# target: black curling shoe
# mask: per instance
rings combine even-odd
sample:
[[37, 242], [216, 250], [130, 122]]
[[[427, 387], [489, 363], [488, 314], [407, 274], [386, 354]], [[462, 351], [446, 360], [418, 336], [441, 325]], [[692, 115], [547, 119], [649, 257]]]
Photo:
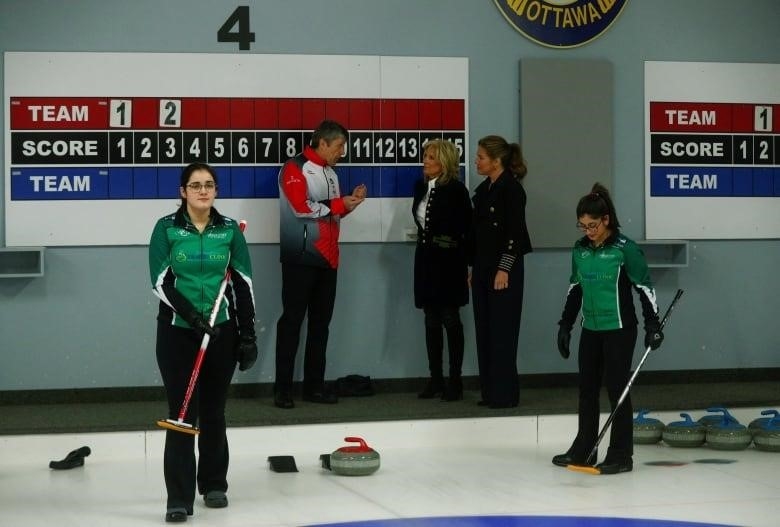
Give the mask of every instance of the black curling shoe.
[[175, 508], [170, 508], [166, 511], [165, 518], [165, 522], [172, 523], [179, 523], [186, 522], [187, 518], [187, 512], [185, 508], [181, 507]]
[[606, 460], [596, 466], [600, 473], [604, 475], [609, 475], [633, 471], [633, 463], [631, 459], [627, 460], [609, 461]]
[[557, 466], [563, 467], [567, 467], [569, 465], [587, 465], [587, 460], [586, 455], [578, 455], [574, 454], [570, 451], [563, 454], [556, 455], [552, 459], [552, 463]]

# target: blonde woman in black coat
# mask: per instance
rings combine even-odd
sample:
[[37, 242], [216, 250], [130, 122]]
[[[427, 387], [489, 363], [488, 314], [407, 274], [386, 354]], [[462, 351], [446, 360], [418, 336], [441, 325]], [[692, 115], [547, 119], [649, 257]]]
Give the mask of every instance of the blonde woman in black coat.
[[[465, 241], [471, 222], [471, 204], [468, 191], [459, 178], [459, 152], [451, 141], [433, 140], [425, 143], [423, 155], [423, 176], [415, 185], [412, 212], [418, 231], [414, 272], [414, 288], [415, 306], [424, 310], [425, 335], [430, 377], [419, 398], [440, 398], [447, 401], [461, 400], [463, 396], [461, 373], [464, 354], [464, 334], [459, 309], [468, 303], [468, 274], [465, 247]], [[449, 358], [449, 378], [445, 384], [443, 372], [443, 351], [446, 330]]]

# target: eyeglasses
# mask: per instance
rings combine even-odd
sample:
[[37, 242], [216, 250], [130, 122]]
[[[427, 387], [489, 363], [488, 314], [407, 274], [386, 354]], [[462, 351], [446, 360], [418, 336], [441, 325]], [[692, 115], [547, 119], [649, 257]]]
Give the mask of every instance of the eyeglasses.
[[580, 222], [577, 222], [576, 226], [580, 231], [584, 232], [588, 232], [597, 230], [602, 223], [602, 219], [597, 222], [592, 222], [586, 225]]
[[212, 191], [216, 189], [215, 182], [210, 181], [203, 183], [199, 182], [195, 182], [189, 183], [185, 186], [190, 190], [196, 192], [200, 192], [203, 188], [207, 191]]

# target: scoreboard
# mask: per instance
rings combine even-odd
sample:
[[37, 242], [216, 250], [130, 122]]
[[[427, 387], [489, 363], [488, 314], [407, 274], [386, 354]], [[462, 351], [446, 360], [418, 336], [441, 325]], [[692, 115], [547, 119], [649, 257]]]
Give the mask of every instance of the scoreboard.
[[[250, 242], [276, 242], [278, 238], [278, 169], [283, 162], [301, 151], [319, 122], [326, 118], [341, 122], [350, 132], [345, 152], [336, 169], [343, 194], [362, 182], [368, 187], [369, 200], [343, 225], [346, 241], [401, 241], [412, 224], [409, 202], [415, 180], [421, 176], [422, 145], [433, 137], [451, 140], [461, 152], [461, 174], [466, 178], [466, 107], [467, 65], [465, 59], [285, 56], [278, 77], [279, 57], [262, 55], [98, 54], [6, 54], [6, 86], [11, 80], [12, 90], [6, 90], [6, 232], [8, 245], [117, 245], [146, 243], [155, 219], [177, 207], [182, 166], [195, 161], [210, 163], [218, 173], [218, 209], [229, 216], [249, 219], [253, 226], [247, 233]], [[62, 89], [46, 55], [102, 78], [99, 89], [87, 80]], [[106, 222], [94, 218], [114, 219], [116, 215], [131, 214], [138, 227], [104, 236]], [[25, 61], [41, 69], [35, 82], [14, 77]], [[233, 71], [231, 82], [211, 81], [213, 75], [227, 68]], [[67, 225], [74, 210], [86, 220]], [[444, 86], [430, 81], [441, 77], [454, 81]], [[140, 57], [146, 64], [135, 72]], [[126, 82], [109, 81], [121, 75]]]
[[646, 63], [646, 202], [647, 238], [775, 238], [780, 236], [780, 101], [780, 65], [696, 63]]

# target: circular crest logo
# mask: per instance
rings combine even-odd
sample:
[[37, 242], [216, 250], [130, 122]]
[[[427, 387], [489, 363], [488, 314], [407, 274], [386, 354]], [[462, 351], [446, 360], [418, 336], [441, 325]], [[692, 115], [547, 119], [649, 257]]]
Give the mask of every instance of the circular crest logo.
[[595, 39], [607, 30], [620, 14], [628, 0], [494, 0], [497, 7], [512, 26], [529, 39], [541, 45], [556, 48], [568, 48], [580, 46]]

